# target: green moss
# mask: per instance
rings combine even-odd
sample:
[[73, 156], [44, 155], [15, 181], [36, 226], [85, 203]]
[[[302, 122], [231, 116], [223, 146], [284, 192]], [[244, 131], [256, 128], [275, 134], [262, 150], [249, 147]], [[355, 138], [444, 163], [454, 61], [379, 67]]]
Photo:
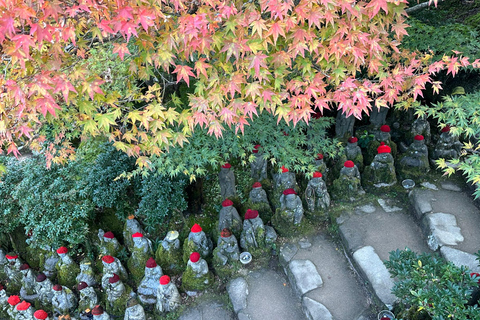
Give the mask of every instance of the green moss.
[[184, 269], [184, 265], [183, 261], [181, 248], [177, 250], [167, 251], [164, 249], [162, 245], [159, 245], [155, 255], [157, 261], [162, 268], [163, 274], [173, 275], [171, 274], [177, 275], [182, 273]]
[[238, 260], [236, 261], [231, 261], [229, 260], [224, 266], [222, 263], [220, 259], [217, 255], [219, 249], [217, 246], [213, 252], [213, 256], [212, 263], [216, 274], [223, 280], [225, 280], [233, 277], [241, 269], [242, 265]]
[[[365, 164], [367, 165], [371, 164], [375, 156], [378, 154], [377, 149], [380, 145], [380, 141], [374, 140], [368, 144], [365, 154], [364, 152], [364, 156]], [[391, 153], [394, 159], [396, 159], [397, 155], [397, 144], [390, 140], [385, 142], [385, 144], [389, 146], [391, 149]]]
[[132, 290], [129, 286], [125, 284], [125, 290], [121, 297], [112, 303], [108, 302], [106, 292], [103, 296], [104, 304], [106, 312], [115, 317], [123, 317], [125, 313], [126, 305], [127, 300], [130, 298], [130, 294]]
[[195, 277], [195, 274], [192, 269], [193, 268], [187, 267], [186, 271], [183, 273], [182, 280], [182, 284], [181, 286], [183, 290], [188, 291], [203, 291], [212, 286], [213, 282], [213, 276], [210, 271], [205, 275], [199, 278]]
[[32, 269], [42, 269], [48, 256], [48, 254], [54, 254], [49, 251], [38, 248], [33, 248], [29, 245], [26, 249], [26, 255], [25, 259], [26, 261]]
[[247, 202], [247, 208], [250, 209], [258, 211], [259, 215], [259, 216], [266, 225], [271, 219], [273, 215], [273, 213], [272, 209], [269, 204], [263, 203], [251, 203], [251, 201]]
[[275, 214], [272, 218], [272, 224], [279, 235], [283, 237], [290, 237], [299, 235], [304, 233], [305, 229], [307, 225], [305, 217], [304, 217], [299, 225], [294, 225], [292, 217], [288, 217], [289, 213], [281, 209], [277, 209]]
[[57, 263], [56, 267], [57, 271], [57, 278], [58, 284], [63, 285], [61, 286], [66, 286], [69, 288], [73, 288], [77, 283], [76, 278], [79, 273], [80, 273], [80, 269], [78, 265], [76, 263], [64, 264], [63, 264], [61, 258]]
[[380, 170], [374, 170], [371, 166], [367, 166], [362, 176], [363, 185], [370, 188], [374, 187], [374, 184], [378, 184], [382, 183], [389, 184], [395, 184], [397, 180], [396, 179], [396, 173], [393, 164], [390, 164], [388, 170], [384, 168]]
[[128, 269], [131, 275], [131, 280], [137, 285], [140, 283], [144, 276], [145, 270], [145, 266], [147, 261], [150, 257], [148, 253], [143, 253], [143, 249], [133, 248], [132, 256], [128, 259], [127, 264]]
[[406, 179], [412, 179], [416, 181], [416, 182], [421, 181], [425, 181], [426, 175], [429, 170], [428, 171], [429, 165], [428, 160], [425, 156], [422, 160], [422, 164], [421, 167], [416, 167], [406, 166], [404, 165], [400, 162], [397, 163], [397, 168], [398, 174], [401, 180]]

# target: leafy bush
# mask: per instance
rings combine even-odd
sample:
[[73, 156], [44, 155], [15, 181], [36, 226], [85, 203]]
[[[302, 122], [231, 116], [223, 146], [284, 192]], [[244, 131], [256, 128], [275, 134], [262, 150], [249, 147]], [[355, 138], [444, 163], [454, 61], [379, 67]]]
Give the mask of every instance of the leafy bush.
[[419, 319], [426, 315], [426, 319], [440, 320], [449, 319], [480, 319], [480, 310], [477, 306], [466, 305], [470, 298], [474, 288], [478, 286], [477, 281], [470, 276], [470, 272], [464, 267], [460, 268], [434, 255], [424, 254], [419, 255], [407, 249], [402, 251], [398, 250], [390, 253], [390, 259], [385, 263], [395, 281], [393, 292], [399, 299], [399, 306], [401, 310], [397, 310], [397, 319]]

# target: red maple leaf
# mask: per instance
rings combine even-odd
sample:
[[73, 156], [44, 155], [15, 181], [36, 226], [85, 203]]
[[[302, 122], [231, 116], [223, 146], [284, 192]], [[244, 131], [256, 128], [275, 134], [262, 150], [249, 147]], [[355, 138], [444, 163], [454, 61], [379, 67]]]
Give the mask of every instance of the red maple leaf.
[[383, 9], [388, 15], [388, 7], [387, 0], [373, 0], [365, 7], [368, 8], [372, 8], [372, 10], [369, 15], [370, 20], [371, 19], [375, 16], [376, 16], [380, 9]]
[[111, 29], [110, 25], [112, 22], [112, 21], [104, 19], [104, 20], [97, 24], [97, 27], [104, 31], [105, 32], [112, 34], [116, 33]]
[[49, 113], [53, 116], [56, 117], [55, 109], [57, 109], [61, 110], [61, 109], [58, 105], [53, 99], [49, 98], [42, 97], [35, 100], [36, 104], [36, 107], [40, 109], [40, 112], [45, 118], [48, 112]]
[[189, 78], [190, 76], [195, 77], [194, 73], [192, 72], [192, 68], [188, 66], [184, 65], [177, 65], [175, 71], [174, 69], [173, 73], [177, 73], [177, 83], [181, 80], [183, 79], [187, 84], [188, 87], [189, 85]]
[[136, 22], [137, 24], [140, 23], [146, 32], [147, 30], [148, 32], [148, 27], [154, 26], [155, 22], [155, 14], [151, 13], [148, 9], [144, 8], [143, 7], [139, 13], [138, 12], [138, 17]]
[[254, 68], [256, 77], [259, 77], [260, 69], [260, 67], [262, 67], [266, 68], [265, 58], [267, 58], [267, 55], [266, 55], [259, 53], [252, 57], [252, 60], [249, 66], [249, 68]]
[[197, 79], [201, 73], [203, 76], [204, 74], [205, 78], [209, 78], [208, 77], [206, 70], [207, 69], [211, 67], [212, 66], [204, 61], [207, 59], [203, 58], [200, 58], [199, 60], [195, 62], [195, 68], [197, 75]]
[[124, 60], [124, 58], [125, 54], [126, 54], [130, 55], [129, 48], [128, 50], [127, 43], [123, 43], [119, 44], [120, 43], [115, 43], [114, 46], [113, 53], [117, 53], [122, 61]]
[[271, 35], [272, 35], [274, 40], [274, 44], [276, 44], [279, 35], [285, 37], [285, 32], [283, 27], [283, 23], [276, 21], [278, 22], [274, 22], [270, 28], [270, 29], [267, 34], [267, 37]]

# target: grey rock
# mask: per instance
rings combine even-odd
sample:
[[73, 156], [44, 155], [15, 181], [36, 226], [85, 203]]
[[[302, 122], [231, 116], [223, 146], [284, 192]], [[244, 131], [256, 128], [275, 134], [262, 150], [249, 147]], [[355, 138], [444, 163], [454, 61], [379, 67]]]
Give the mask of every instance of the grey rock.
[[298, 247], [295, 244], [291, 243], [287, 243], [281, 247], [280, 251], [279, 260], [280, 264], [285, 268], [290, 261], [295, 255], [298, 251]]
[[216, 301], [209, 301], [203, 303], [199, 305], [194, 308], [188, 310], [177, 319], [180, 320], [231, 320], [235, 319], [235, 318], [232, 312], [226, 309], [224, 305]]
[[430, 235], [434, 236], [438, 242], [439, 246], [448, 245], [456, 245], [459, 243], [464, 241], [464, 237], [462, 236], [460, 228], [457, 225], [456, 218], [454, 215], [445, 213], [430, 213], [425, 216], [426, 224], [430, 231]]
[[333, 318], [330, 312], [324, 305], [319, 302], [314, 300], [307, 297], [302, 298], [302, 304], [304, 312], [308, 320], [332, 320]]
[[323, 285], [323, 281], [316, 268], [314, 264], [309, 260], [294, 260], [289, 263], [287, 271], [287, 275], [292, 286], [295, 290], [299, 296], [301, 296], [306, 293], [312, 290], [319, 288]]
[[276, 241], [278, 236], [273, 227], [269, 226], [265, 226], [265, 240], [267, 244], [272, 244]]
[[363, 206], [358, 207], [359, 210], [365, 213], [371, 213], [375, 212], [376, 208], [372, 204], [368, 204]]
[[390, 292], [394, 284], [387, 269], [375, 251], [373, 247], [369, 246], [365, 246], [357, 250], [352, 256], [361, 269], [363, 273], [367, 278], [379, 299], [388, 307], [392, 306], [396, 299], [395, 296]]
[[380, 205], [384, 211], [388, 213], [393, 212], [400, 211], [403, 209], [395, 206], [391, 206], [383, 199], [379, 199], [377, 200]]
[[446, 260], [451, 262], [458, 267], [463, 266], [468, 267], [470, 271], [480, 273], [480, 266], [479, 266], [475, 255], [456, 249], [446, 246], [444, 246], [439, 249], [441, 254]]
[[227, 286], [227, 290], [235, 312], [236, 313], [246, 308], [247, 304], [248, 289], [248, 285], [245, 279], [239, 276], [238, 278], [231, 280]]
[[301, 249], [305, 249], [311, 247], [312, 245], [309, 241], [305, 240], [300, 240], [302, 241], [298, 241], [300, 242], [298, 243]]
[[414, 189], [409, 193], [409, 197], [411, 202], [414, 207], [417, 218], [420, 219], [424, 216], [424, 214], [428, 213], [432, 211], [431, 200], [433, 197], [432, 191], [428, 190], [424, 190]]
[[242, 311], [237, 314], [238, 320], [251, 320], [250, 316], [247, 314], [246, 314]]
[[433, 190], [438, 190], [437, 186], [431, 183], [427, 182], [422, 182], [421, 185], [422, 186], [428, 189]]
[[460, 187], [453, 183], [449, 181], [446, 181], [441, 183], [441, 187], [446, 190], [458, 192], [462, 191], [462, 189]]
[[435, 251], [437, 251], [439, 247], [439, 244], [437, 238], [433, 235], [432, 234], [427, 237], [427, 244], [430, 250]]
[[347, 220], [349, 216], [347, 215], [349, 214], [343, 214], [336, 219], [337, 224], [341, 225], [342, 224]]

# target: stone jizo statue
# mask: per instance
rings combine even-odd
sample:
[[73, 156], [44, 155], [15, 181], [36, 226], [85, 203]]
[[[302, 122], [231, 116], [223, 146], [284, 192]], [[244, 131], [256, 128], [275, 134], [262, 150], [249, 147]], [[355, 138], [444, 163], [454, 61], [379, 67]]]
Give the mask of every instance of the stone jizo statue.
[[198, 252], [194, 252], [190, 255], [190, 259], [187, 263], [187, 269], [190, 268], [193, 272], [196, 278], [199, 278], [205, 275], [209, 272], [208, 266], [205, 260], [201, 258], [200, 254]]
[[98, 305], [92, 309], [93, 320], [110, 320], [110, 316], [104, 310], [102, 306]]
[[145, 275], [140, 284], [137, 291], [139, 299], [143, 304], [152, 305], [156, 303], [157, 290], [159, 285], [159, 280], [163, 273], [161, 267], [157, 265], [156, 261], [151, 257], [147, 262], [145, 268]]
[[110, 304], [113, 304], [116, 300], [120, 299], [123, 294], [125, 291], [125, 286], [118, 275], [114, 274], [113, 276], [109, 278], [109, 284], [106, 289], [107, 299]]
[[85, 282], [80, 282], [77, 287], [77, 289], [79, 293], [80, 298], [79, 299], [79, 310], [83, 311], [88, 309], [91, 310], [98, 304], [98, 298], [96, 293], [94, 289], [91, 287]]
[[405, 154], [401, 159], [399, 163], [399, 168], [400, 174], [404, 177], [413, 178], [422, 176], [430, 170], [428, 156], [428, 151], [427, 147], [424, 142], [424, 138], [421, 134], [414, 137], [414, 141], [409, 147]]
[[15, 318], [15, 320], [29, 320], [33, 319], [34, 310], [30, 303], [26, 301], [21, 301], [23, 302], [18, 303], [15, 308], [17, 312]]
[[48, 313], [43, 310], [36, 310], [33, 315], [35, 320], [49, 320]]
[[259, 151], [261, 147], [260, 145], [256, 145], [253, 150], [254, 157], [255, 157], [254, 161], [250, 164], [251, 166], [251, 177], [256, 180], [259, 181], [263, 181], [261, 180], [267, 179], [267, 162], [263, 157], [261, 152], [259, 152]]
[[366, 183], [373, 184], [376, 188], [393, 186], [397, 182], [393, 156], [390, 154], [391, 148], [382, 141], [381, 144], [377, 149], [378, 153], [373, 160], [370, 166], [366, 168], [364, 175]]
[[61, 247], [57, 249], [57, 253], [60, 258], [56, 265], [57, 275], [59, 284], [61, 285], [73, 287], [76, 283], [76, 276], [80, 273], [80, 269], [78, 265], [74, 262], [68, 254], [68, 249], [65, 247]]
[[207, 257], [212, 251], [213, 244], [211, 240], [207, 238], [206, 234], [202, 229], [200, 225], [194, 224], [192, 227], [187, 240], [187, 243], [191, 243], [191, 245], [184, 246], [184, 250], [186, 249], [188, 255], [195, 251], [200, 253], [203, 257]]
[[258, 215], [258, 211], [254, 210], [248, 209], [245, 214], [245, 218], [243, 224], [243, 228], [240, 240], [240, 245], [244, 250], [249, 251], [256, 248], [264, 247], [265, 243], [265, 227], [262, 220]]
[[291, 222], [295, 225], [299, 225], [303, 219], [303, 215], [304, 211], [301, 199], [300, 198], [293, 189], [286, 189], [280, 198], [280, 202], [281, 206], [280, 209], [288, 213], [287, 216]]
[[111, 231], [105, 232], [101, 229], [99, 229], [98, 233], [98, 237], [100, 241], [100, 254], [105, 255], [109, 255], [116, 256], [118, 253], [120, 249], [120, 244]]
[[160, 278], [160, 285], [157, 290], [157, 302], [156, 307], [157, 311], [161, 313], [174, 311], [179, 306], [181, 302], [181, 298], [177, 288], [171, 281], [170, 276], [165, 275]]
[[[144, 310], [142, 306], [140, 305], [136, 299], [132, 297], [127, 302], [127, 307], [125, 311], [125, 313], [124, 320], [144, 320], [146, 319]], [[159, 282], [158, 280], [157, 283]], [[156, 297], [155, 300], [156, 302]]]
[[123, 232], [123, 235], [125, 240], [125, 244], [130, 250], [132, 249], [134, 244], [133, 242], [132, 235], [136, 233], [139, 233], [144, 234], [144, 232], [138, 221], [136, 220], [134, 215], [130, 215], [126, 221]]
[[75, 310], [77, 306], [77, 300], [75, 296], [70, 289], [66, 287], [62, 287], [62, 286], [58, 284], [53, 286], [53, 290], [54, 294], [52, 300], [52, 305], [55, 311], [60, 314], [67, 314]]
[[102, 285], [102, 289], [106, 289], [109, 279], [110, 278], [115, 274], [121, 275], [122, 277], [126, 278], [127, 274], [125, 269], [118, 258], [106, 255], [102, 257], [102, 261], [104, 268], [103, 267]]
[[92, 268], [92, 264], [90, 260], [86, 258], [80, 262], [80, 272], [77, 276], [76, 278], [77, 282], [84, 282], [88, 284], [88, 286], [92, 286], [96, 285], [95, 274]]
[[305, 191], [305, 198], [307, 205], [309, 211], [312, 212], [322, 210], [322, 211], [330, 206], [330, 196], [327, 190], [326, 185], [322, 178], [322, 174], [318, 171], [313, 173], [313, 177], [309, 182]]
[[8, 306], [8, 297], [4, 286], [0, 284], [0, 309], [5, 312]]
[[236, 196], [235, 183], [235, 177], [233, 172], [229, 163], [224, 163], [226, 164], [222, 165], [220, 170], [219, 177], [219, 181], [222, 199], [226, 200], [225, 199]]
[[45, 274], [41, 273], [37, 275], [36, 280], [36, 293], [38, 294], [38, 298], [41, 304], [44, 305], [50, 305], [53, 297], [53, 286], [50, 280], [50, 279], [47, 278]]
[[434, 151], [432, 155], [432, 159], [438, 159], [442, 158], [445, 159], [449, 159], [458, 158], [462, 147], [462, 143], [458, 139], [458, 137], [451, 134], [450, 131], [450, 126], [445, 126], [441, 131], [439, 139], [436, 144]]
[[237, 239], [236, 238], [229, 229], [226, 228], [221, 231], [221, 235], [218, 240], [217, 245], [217, 249], [215, 253], [217, 257], [221, 262], [222, 265], [226, 265], [229, 262], [238, 261], [239, 259], [240, 251], [238, 245]]
[[282, 172], [274, 175], [274, 188], [276, 189], [280, 189], [284, 190], [290, 188], [297, 188], [297, 184], [295, 176], [295, 173], [289, 171], [289, 169], [284, 166], [281, 167]]
[[25, 300], [32, 302], [36, 299], [38, 298], [38, 294], [36, 292], [36, 280], [35, 282], [36, 277], [31, 269], [28, 264], [25, 263], [21, 265], [20, 270], [23, 275], [22, 282], [22, 286], [20, 290], [20, 296]]
[[54, 249], [49, 246], [48, 246], [44, 249], [47, 251], [45, 255], [45, 262], [43, 268], [43, 273], [49, 278], [53, 278], [56, 274], [57, 273], [56, 266], [58, 262], [60, 259], [58, 255]]
[[222, 208], [219, 213], [219, 221], [218, 230], [220, 231], [225, 228], [227, 228], [240, 231], [242, 226], [242, 221], [236, 209], [233, 205], [233, 202], [229, 199], [227, 199], [222, 202]]
[[254, 204], [257, 203], [264, 203], [268, 205], [269, 204], [268, 200], [267, 195], [260, 182], [255, 182], [252, 187], [252, 189], [249, 194], [249, 198], [250, 202]]

